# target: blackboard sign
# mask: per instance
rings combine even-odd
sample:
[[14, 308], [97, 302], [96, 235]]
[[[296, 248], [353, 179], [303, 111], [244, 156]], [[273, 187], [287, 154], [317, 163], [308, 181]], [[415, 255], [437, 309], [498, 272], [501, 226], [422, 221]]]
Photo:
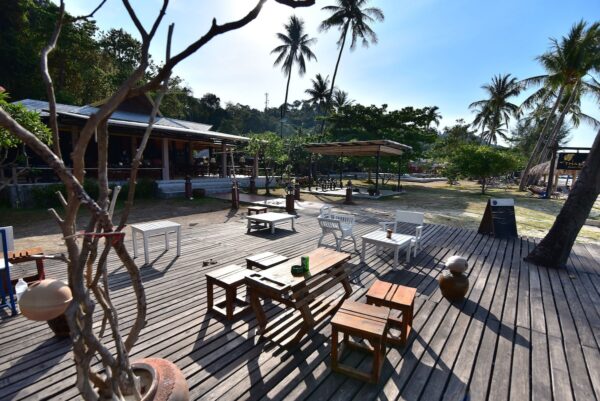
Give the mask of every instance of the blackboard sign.
[[484, 234], [492, 235], [498, 238], [509, 238], [518, 236], [517, 231], [514, 206], [514, 199], [492, 199], [494, 198], [488, 200], [487, 205], [478, 232]]
[[558, 158], [557, 169], [566, 170], [581, 170], [587, 158], [588, 153], [559, 153]]

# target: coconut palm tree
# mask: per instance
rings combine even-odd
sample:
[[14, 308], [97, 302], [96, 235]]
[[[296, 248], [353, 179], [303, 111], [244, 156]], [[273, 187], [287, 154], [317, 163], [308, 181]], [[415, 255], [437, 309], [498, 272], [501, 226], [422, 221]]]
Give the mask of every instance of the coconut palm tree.
[[511, 116], [518, 113], [519, 107], [508, 100], [510, 98], [520, 93], [521, 87], [515, 77], [511, 77], [511, 74], [497, 75], [492, 78], [492, 83], [481, 86], [488, 93], [488, 98], [474, 102], [469, 105], [470, 109], [476, 110], [477, 114], [473, 122], [473, 126], [482, 129], [482, 140], [488, 144], [497, 143], [498, 135], [506, 139], [505, 131], [501, 126], [507, 127]]
[[351, 105], [354, 101], [349, 98], [348, 92], [337, 89], [335, 89], [333, 94], [332, 101], [332, 106], [338, 111], [342, 108]]
[[339, 47], [339, 52], [334, 71], [331, 84], [330, 96], [334, 93], [335, 81], [341, 57], [345, 44], [348, 32], [351, 31], [351, 40], [350, 49], [353, 50], [356, 46], [357, 42], [360, 41], [364, 47], [368, 47], [370, 43], [376, 44], [378, 39], [376, 34], [369, 25], [371, 23], [375, 21], [384, 21], [384, 15], [381, 9], [373, 7], [365, 7], [370, 0], [336, 0], [337, 5], [326, 6], [321, 9], [331, 13], [331, 15], [320, 24], [320, 31], [327, 31], [332, 28], [338, 28], [340, 31], [340, 37], [337, 43]]
[[329, 97], [329, 76], [323, 78], [321, 74], [316, 74], [315, 79], [311, 79], [311, 87], [304, 92], [311, 97], [307, 100], [314, 106], [316, 106], [321, 113], [324, 111], [326, 103]]
[[[312, 87], [304, 91], [311, 97], [308, 100], [311, 104], [317, 108], [319, 114], [323, 117], [326, 113], [328, 108], [327, 105], [329, 98], [329, 80], [328, 76], [323, 78], [321, 74], [317, 74], [315, 79], [311, 79], [311, 83]], [[324, 117], [321, 121], [321, 125], [320, 132], [322, 136], [324, 128], [325, 122]]]
[[309, 47], [316, 42], [316, 38], [310, 38], [304, 31], [304, 20], [292, 15], [288, 23], [284, 24], [285, 33], [277, 33], [276, 36], [283, 43], [271, 50], [271, 54], [278, 54], [273, 66], [281, 64], [281, 68], [287, 79], [285, 98], [281, 111], [281, 130], [280, 135], [283, 136], [283, 119], [286, 113], [290, 81], [294, 64], [298, 64], [298, 73], [302, 77], [306, 71], [306, 62], [317, 58]]
[[435, 124], [437, 128], [438, 126], [439, 128], [440, 121], [442, 117], [442, 116], [439, 112], [439, 107], [435, 106], [431, 106], [433, 107], [425, 107], [426, 113], [426, 115], [429, 120], [428, 127], [426, 128], [431, 128], [431, 124]]
[[[599, 41], [600, 33], [600, 23], [595, 23], [588, 27], [586, 22], [581, 21], [573, 25], [568, 35], [560, 40], [551, 39], [551, 49], [537, 58], [547, 73], [543, 75], [528, 78], [522, 81], [523, 88], [542, 85], [541, 88], [524, 101], [522, 108], [529, 108], [537, 101], [546, 101], [550, 98], [554, 98], [554, 103], [534, 149], [522, 174], [519, 189], [524, 190], [527, 183], [530, 168], [538, 161], [540, 156], [546, 153], [545, 149], [554, 144], [565, 117], [570, 112], [572, 103], [578, 103], [581, 96], [586, 93], [592, 93], [598, 96], [600, 92], [600, 86], [593, 78], [585, 79], [591, 71], [600, 69]], [[561, 104], [559, 118], [553, 119]], [[550, 127], [549, 121], [557, 121], [554, 125]]]

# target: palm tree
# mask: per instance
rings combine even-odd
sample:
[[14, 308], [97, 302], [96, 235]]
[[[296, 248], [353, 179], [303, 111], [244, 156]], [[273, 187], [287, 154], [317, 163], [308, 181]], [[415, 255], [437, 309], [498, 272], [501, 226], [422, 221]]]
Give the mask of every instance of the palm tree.
[[[554, 102], [544, 127], [540, 133], [535, 147], [522, 174], [519, 189], [524, 191], [531, 167], [546, 153], [546, 148], [555, 144], [558, 133], [566, 115], [571, 111], [573, 103], [579, 103], [579, 99], [583, 93], [594, 93], [597, 97], [600, 92], [600, 86], [593, 78], [588, 81], [584, 80], [591, 70], [599, 70], [599, 57], [598, 44], [600, 33], [600, 23], [595, 23], [586, 29], [587, 25], [583, 20], [573, 25], [568, 35], [560, 40], [551, 39], [551, 46], [550, 50], [537, 58], [547, 72], [546, 74], [525, 79], [521, 82], [524, 88], [541, 85], [541, 88], [524, 101], [522, 108], [529, 108], [537, 101], [545, 102], [552, 98]], [[553, 118], [562, 103], [559, 119]], [[552, 127], [548, 122], [557, 121]]]
[[440, 121], [442, 117], [442, 116], [439, 112], [439, 107], [435, 106], [431, 106], [433, 107], [425, 107], [426, 113], [426, 115], [429, 121], [427, 129], [428, 128], [430, 128], [432, 123], [436, 125], [436, 127], [439, 127]]
[[336, 89], [333, 94], [332, 101], [332, 106], [338, 111], [342, 108], [351, 105], [354, 101], [349, 98], [348, 92], [343, 91], [338, 89]]
[[329, 80], [328, 76], [323, 78], [321, 74], [316, 74], [315, 79], [311, 79], [311, 83], [312, 87], [304, 91], [311, 97], [308, 100], [312, 105], [317, 107], [320, 112], [323, 112], [328, 98], [329, 98]]
[[350, 49], [353, 50], [360, 39], [364, 47], [368, 47], [369, 43], [377, 44], [377, 35], [368, 24], [377, 21], [383, 21], [385, 17], [381, 9], [373, 7], [365, 7], [370, 0], [336, 0], [337, 5], [323, 7], [322, 9], [331, 13], [329, 17], [320, 24], [320, 31], [327, 31], [332, 28], [338, 28], [341, 33], [338, 41], [339, 51], [331, 84], [330, 96], [333, 95], [338, 68], [348, 32], [351, 31], [351, 42]]
[[[322, 118], [327, 111], [327, 105], [329, 97], [329, 80], [328, 76], [323, 78], [321, 74], [317, 74], [315, 79], [311, 79], [312, 87], [304, 91], [307, 94], [311, 96], [308, 100], [312, 105], [316, 107]], [[324, 117], [321, 122], [321, 127], [320, 131], [322, 136], [323, 132], [325, 123]]]
[[310, 38], [304, 31], [304, 21], [293, 15], [287, 24], [284, 24], [285, 33], [277, 33], [276, 35], [283, 44], [278, 46], [271, 51], [271, 54], [278, 54], [273, 66], [281, 65], [282, 71], [288, 77], [287, 82], [284, 103], [281, 110], [281, 130], [280, 135], [283, 136], [283, 121], [287, 107], [287, 103], [292, 70], [294, 64], [298, 64], [298, 72], [301, 77], [306, 71], [306, 60], [316, 60], [316, 57], [309, 47], [316, 42], [316, 38]]
[[518, 113], [519, 107], [508, 101], [509, 98], [520, 94], [521, 87], [515, 77], [511, 77], [511, 73], [504, 75], [497, 75], [492, 78], [492, 83], [481, 86], [489, 95], [487, 99], [477, 101], [470, 104], [469, 108], [475, 110], [477, 113], [472, 126], [482, 129], [481, 137], [483, 141], [488, 144], [497, 143], [498, 135], [506, 139], [505, 131], [502, 126], [508, 127], [508, 123], [511, 116]]

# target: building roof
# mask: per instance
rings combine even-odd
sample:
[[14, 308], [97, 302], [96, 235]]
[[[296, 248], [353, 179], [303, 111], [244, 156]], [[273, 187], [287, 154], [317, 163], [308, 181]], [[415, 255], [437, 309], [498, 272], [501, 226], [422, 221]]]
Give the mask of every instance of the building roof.
[[333, 142], [323, 143], [310, 143], [306, 145], [307, 150], [311, 152], [325, 155], [348, 156], [376, 156], [378, 153], [383, 156], [397, 155], [401, 155], [406, 151], [411, 151], [412, 147], [390, 140], [370, 140], [366, 141]]
[[[163, 116], [157, 116], [153, 128], [153, 132], [163, 132], [175, 134], [187, 134], [187, 137], [196, 137], [199, 139], [206, 139], [210, 138], [224, 141], [235, 142], [247, 142], [249, 138], [241, 136], [210, 131], [211, 125], [165, 117]], [[148, 126], [149, 114], [137, 113], [129, 111], [116, 110], [108, 121], [108, 125], [144, 129]], [[82, 106], [78, 106], [63, 104], [57, 104], [57, 115], [62, 116], [85, 120], [90, 119], [88, 118], [100, 109], [90, 105]], [[29, 110], [35, 111], [39, 113], [45, 118], [49, 115], [48, 108], [49, 110], [48, 102], [44, 101], [29, 99], [25, 99], [20, 101], [14, 102], [21, 104]]]

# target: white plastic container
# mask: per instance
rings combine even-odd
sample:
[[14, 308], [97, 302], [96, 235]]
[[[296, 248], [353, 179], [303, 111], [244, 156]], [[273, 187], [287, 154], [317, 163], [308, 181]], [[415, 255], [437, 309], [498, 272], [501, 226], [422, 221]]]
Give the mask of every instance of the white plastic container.
[[28, 285], [27, 284], [23, 279], [24, 278], [19, 278], [19, 279], [15, 286], [15, 290], [17, 302], [18, 302], [23, 294], [28, 289]]

